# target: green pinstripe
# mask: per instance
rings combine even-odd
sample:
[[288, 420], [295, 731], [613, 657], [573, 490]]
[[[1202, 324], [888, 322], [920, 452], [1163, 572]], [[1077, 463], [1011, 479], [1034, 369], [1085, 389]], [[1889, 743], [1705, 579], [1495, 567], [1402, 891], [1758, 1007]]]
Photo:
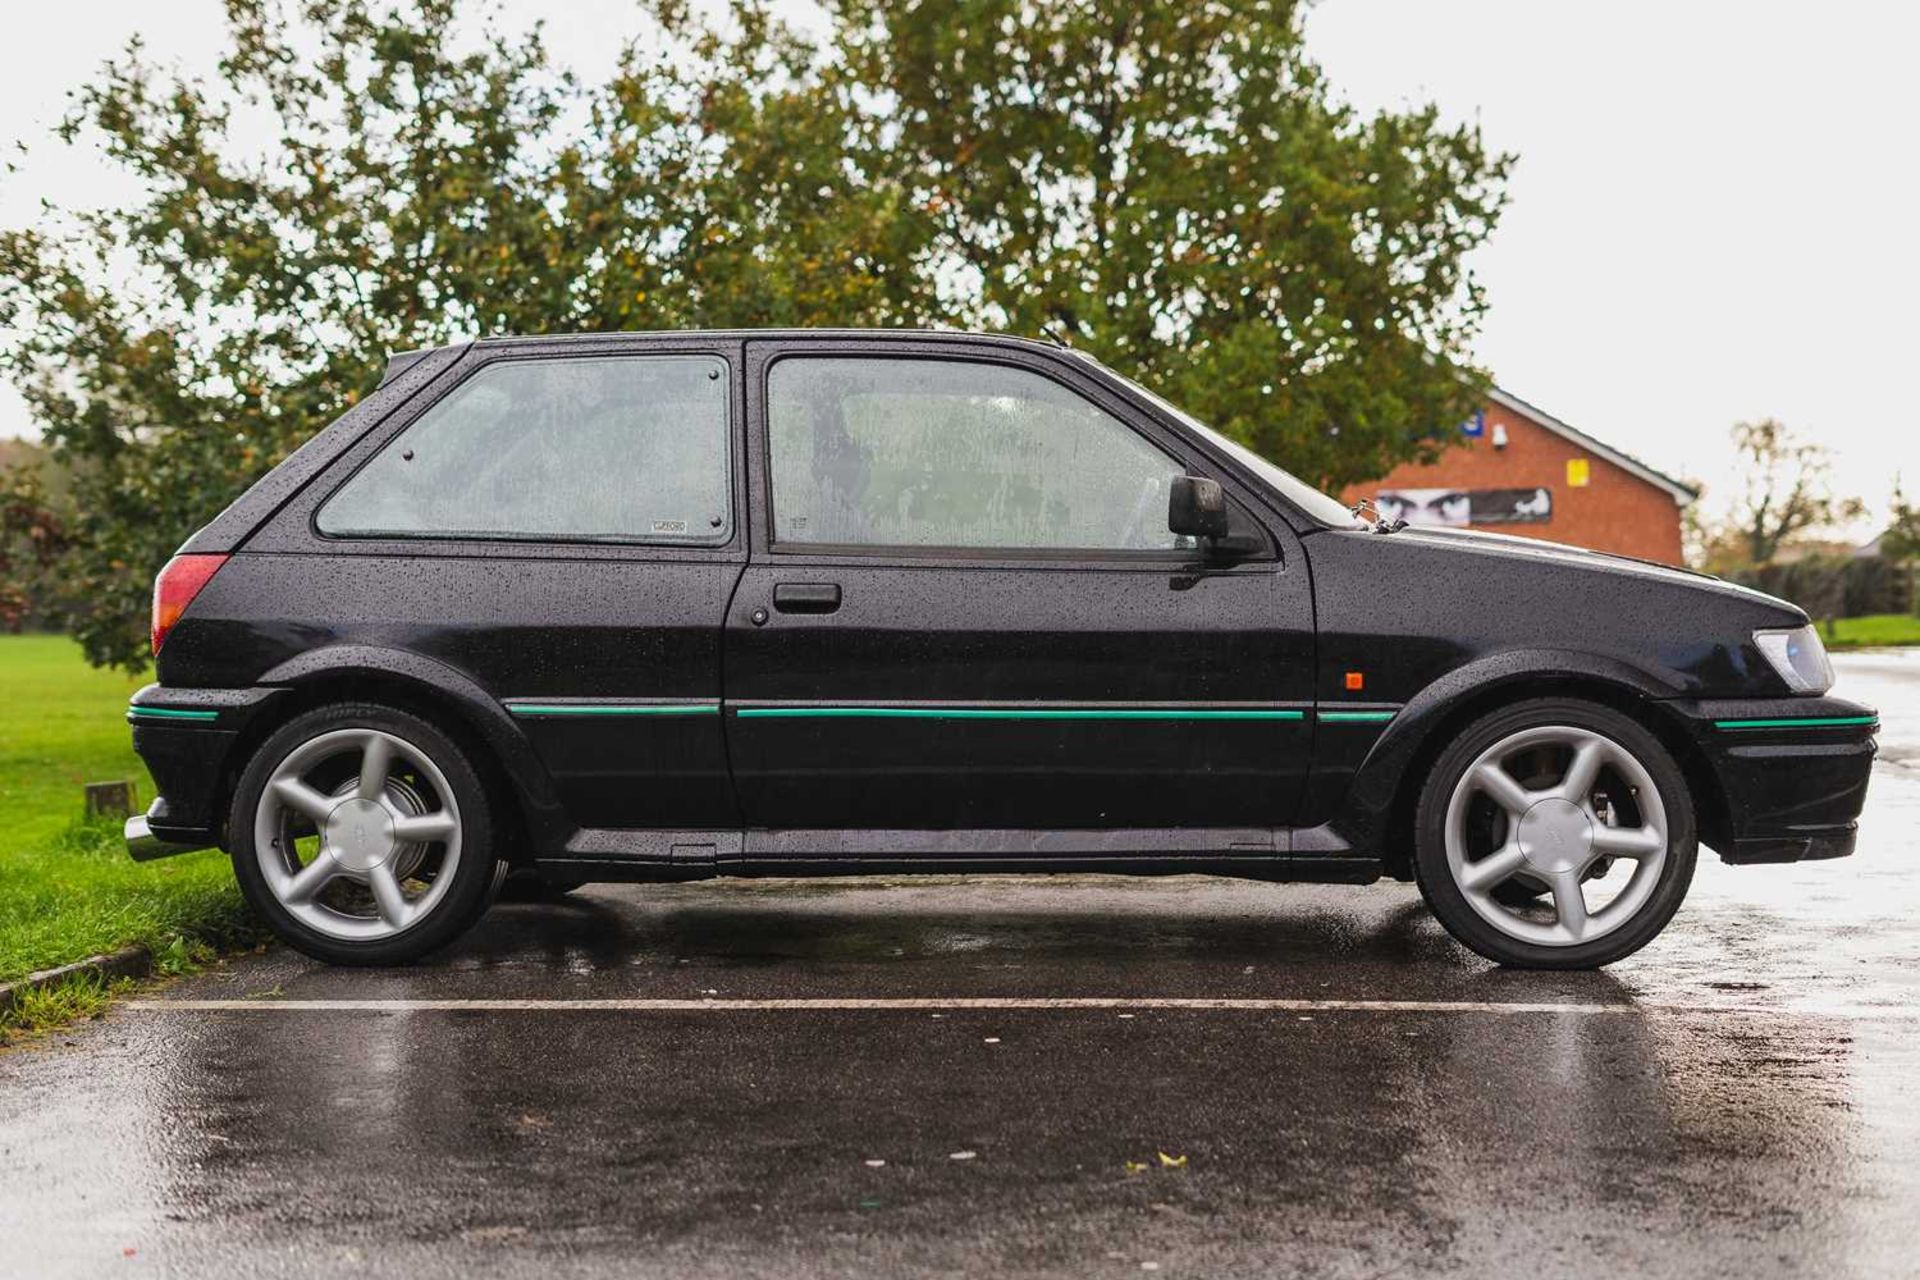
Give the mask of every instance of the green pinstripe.
[[1389, 710], [1381, 711], [1357, 711], [1321, 710], [1317, 714], [1319, 720], [1324, 723], [1353, 723], [1357, 724], [1384, 723], [1393, 720], [1397, 713]]
[[214, 710], [190, 710], [135, 706], [129, 708], [127, 714], [128, 719], [140, 718], [165, 719], [202, 722], [213, 721], [218, 718], [219, 712]]
[[1736, 730], [1782, 728], [1799, 728], [1816, 729], [1873, 726], [1878, 724], [1877, 716], [1868, 716], [1779, 718], [1719, 720], [1714, 722], [1716, 728], [1724, 730]]
[[507, 705], [510, 712], [517, 716], [674, 716], [719, 714], [719, 707], [714, 704], [549, 704], [516, 703]]
[[1304, 721], [1305, 711], [1288, 709], [1224, 709], [958, 708], [853, 706], [791, 707], [736, 707], [735, 714], [740, 718], [822, 718], [1030, 720], [1101, 721], [1130, 720], [1176, 721], [1191, 720], [1262, 721]]

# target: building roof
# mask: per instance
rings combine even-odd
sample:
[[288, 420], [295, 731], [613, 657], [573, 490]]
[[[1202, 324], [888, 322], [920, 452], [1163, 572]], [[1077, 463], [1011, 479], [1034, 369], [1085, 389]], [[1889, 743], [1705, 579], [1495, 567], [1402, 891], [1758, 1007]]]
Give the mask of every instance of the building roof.
[[1686, 507], [1699, 497], [1699, 490], [1669, 476], [1625, 453], [1608, 445], [1497, 386], [1489, 394], [1493, 402], [1566, 439], [1583, 449], [1610, 462], [1642, 480], [1669, 493], [1680, 507]]

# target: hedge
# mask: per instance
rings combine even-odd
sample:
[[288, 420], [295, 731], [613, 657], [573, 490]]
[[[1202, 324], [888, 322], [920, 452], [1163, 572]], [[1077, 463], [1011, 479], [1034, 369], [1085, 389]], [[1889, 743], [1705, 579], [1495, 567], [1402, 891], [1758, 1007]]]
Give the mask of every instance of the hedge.
[[1796, 603], [1814, 618], [1846, 617], [1909, 612], [1915, 609], [1913, 568], [1875, 555], [1812, 556], [1790, 563], [1780, 563], [1729, 573], [1726, 578]]

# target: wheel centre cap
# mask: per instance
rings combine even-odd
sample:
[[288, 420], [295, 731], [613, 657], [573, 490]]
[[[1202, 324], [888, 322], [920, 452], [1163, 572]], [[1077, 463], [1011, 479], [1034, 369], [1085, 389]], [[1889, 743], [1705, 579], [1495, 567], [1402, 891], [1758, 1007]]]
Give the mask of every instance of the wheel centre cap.
[[1522, 854], [1531, 867], [1544, 873], [1559, 873], [1580, 869], [1590, 860], [1592, 849], [1592, 822], [1581, 807], [1563, 799], [1547, 799], [1534, 804], [1519, 822], [1517, 841]]
[[352, 799], [339, 804], [328, 817], [324, 834], [326, 848], [344, 870], [365, 872], [381, 864], [393, 851], [395, 842], [391, 815], [378, 803], [362, 799]]

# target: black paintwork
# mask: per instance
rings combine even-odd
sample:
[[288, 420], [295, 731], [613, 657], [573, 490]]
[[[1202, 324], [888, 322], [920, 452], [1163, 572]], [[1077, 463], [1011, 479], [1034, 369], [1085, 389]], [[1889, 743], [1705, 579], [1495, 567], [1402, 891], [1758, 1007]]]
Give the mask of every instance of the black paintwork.
[[[402, 703], [434, 718], [467, 743], [507, 801], [517, 853], [606, 878], [683, 878], [728, 872], [989, 869], [1208, 870], [1278, 879], [1357, 880], [1405, 873], [1411, 804], [1428, 762], [1455, 729], [1499, 703], [1547, 692], [1576, 693], [1626, 709], [1664, 737], [1693, 784], [1705, 840], [1734, 862], [1848, 852], [1873, 750], [1872, 726], [1730, 733], [1717, 720], [1869, 714], [1850, 702], [1793, 697], [1751, 643], [1755, 628], [1803, 625], [1796, 607], [1697, 575], [1519, 539], [1409, 529], [1390, 535], [1323, 524], [1119, 380], [1067, 351], [1007, 337], [811, 331], [650, 335], [487, 341], [398, 359], [380, 388], [245, 494], [182, 549], [232, 555], [177, 624], [158, 659], [159, 682], [135, 697], [135, 742], [163, 794], [149, 819], [161, 837], [219, 842], [233, 779], [256, 743], [297, 709], [346, 697]], [[1095, 401], [1225, 490], [1234, 554], [1014, 557], [780, 547], [769, 542], [763, 399], [768, 364], [792, 351], [964, 357], [1030, 368]], [[313, 512], [352, 472], [473, 371], [493, 361], [640, 352], [712, 354], [731, 369], [735, 441], [733, 541], [714, 547], [324, 537]], [[146, 719], [139, 708], [202, 711], [200, 719]], [[862, 714], [796, 717], [768, 712], [823, 706]], [[569, 714], [583, 704], [647, 714]], [[1166, 718], [1101, 719], [1146, 708]]]

